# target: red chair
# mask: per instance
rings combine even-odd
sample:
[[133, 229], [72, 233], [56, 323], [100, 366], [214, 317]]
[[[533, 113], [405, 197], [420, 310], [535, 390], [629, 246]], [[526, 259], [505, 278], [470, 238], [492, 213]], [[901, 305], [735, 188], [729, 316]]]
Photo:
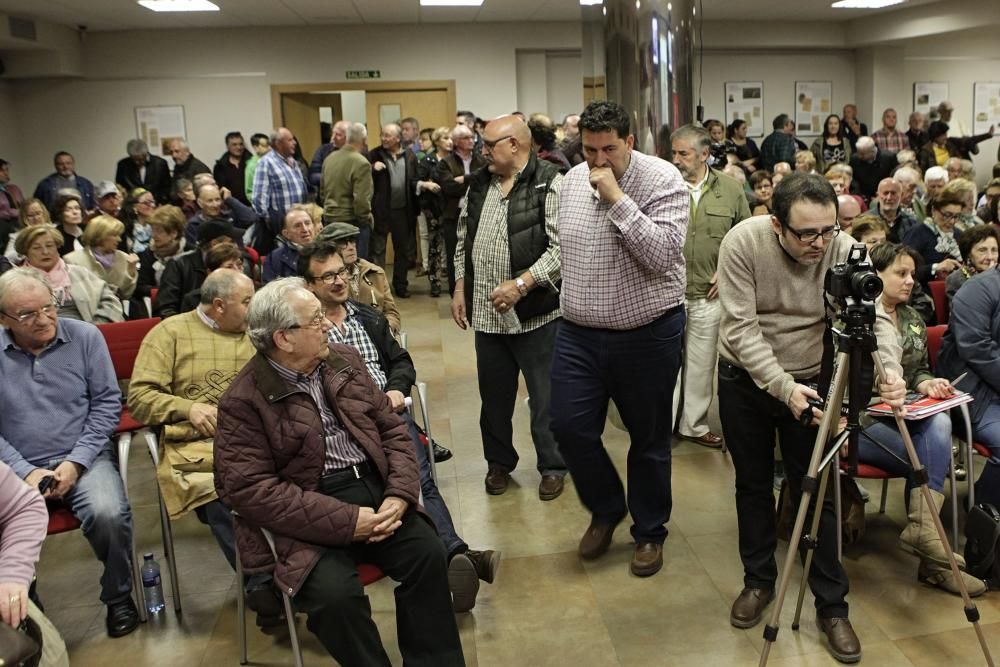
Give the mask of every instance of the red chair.
[[[127, 380], [132, 376], [137, 355], [142, 342], [147, 333], [160, 322], [160, 318], [146, 318], [118, 323], [101, 324], [97, 326], [106, 340], [118, 380]], [[118, 448], [119, 467], [126, 493], [128, 498], [128, 460], [133, 437], [142, 437], [153, 461], [157, 466], [159, 458], [157, 435], [154, 430], [136, 421], [123, 404], [119, 425], [115, 432]], [[175, 613], [181, 613], [181, 603], [171, 528], [165, 505], [157, 483], [162, 541], [170, 571]], [[142, 583], [136, 568], [132, 575], [138, 590], [142, 590]], [[141, 618], [145, 621], [145, 611], [143, 605], [139, 605]], [[139, 562], [133, 544], [133, 562]]]
[[60, 504], [54, 503], [47, 503], [47, 507], [49, 514], [47, 530], [47, 535], [54, 535], [72, 531], [81, 528], [81, 522], [66, 508]]
[[946, 325], [949, 319], [949, 309], [946, 291], [946, 283], [942, 280], [929, 281], [930, 289], [934, 305], [935, 312], [939, 325]]

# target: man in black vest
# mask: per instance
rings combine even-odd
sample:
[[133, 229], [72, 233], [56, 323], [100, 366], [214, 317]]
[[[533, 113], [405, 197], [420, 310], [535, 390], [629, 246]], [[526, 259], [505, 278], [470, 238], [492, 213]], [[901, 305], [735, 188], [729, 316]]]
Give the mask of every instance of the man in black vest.
[[553, 345], [560, 315], [558, 290], [560, 271], [557, 220], [560, 177], [557, 166], [538, 159], [531, 149], [531, 134], [524, 121], [514, 116], [503, 116], [489, 123], [483, 134], [483, 153], [488, 166], [471, 174], [465, 206], [459, 218], [455, 256], [456, 281], [452, 304], [453, 318], [461, 329], [474, 329], [481, 408], [480, 424], [488, 470], [485, 482], [487, 494], [503, 494], [519, 458], [513, 446], [512, 420], [517, 393], [519, 372], [523, 374], [530, 398], [531, 431], [541, 478], [539, 498], [549, 501], [561, 495], [566, 467], [549, 427], [550, 373]]

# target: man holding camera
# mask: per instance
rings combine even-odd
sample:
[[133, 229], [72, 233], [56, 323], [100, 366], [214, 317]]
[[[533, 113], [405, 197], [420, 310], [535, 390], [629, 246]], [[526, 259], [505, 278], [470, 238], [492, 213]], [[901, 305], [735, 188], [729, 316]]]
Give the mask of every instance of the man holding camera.
[[[718, 280], [722, 310], [719, 344], [719, 397], [722, 426], [735, 466], [740, 555], [745, 569], [744, 588], [733, 605], [730, 620], [735, 627], [748, 628], [758, 624], [773, 596], [778, 572], [774, 555], [777, 538], [772, 480], [775, 437], [777, 431], [794, 506], [798, 506], [802, 479], [808, 466], [822, 412], [808, 402], [821, 400], [810, 384], [818, 381], [822, 359], [825, 323], [824, 278], [830, 267], [844, 260], [852, 244], [848, 235], [839, 233], [836, 194], [822, 176], [794, 173], [783, 179], [774, 192], [773, 215], [753, 217], [733, 228], [721, 243]], [[841, 662], [857, 662], [861, 656], [860, 644], [848, 619], [848, 578], [836, 554], [836, 525], [832, 493], [826, 494], [808, 583], [814, 594], [819, 628], [826, 635], [831, 654]], [[906, 392], [898, 364], [887, 365], [889, 371], [878, 387], [882, 399], [901, 406]], [[890, 321], [876, 320], [879, 348], [897, 346]], [[900, 358], [889, 351], [887, 359]]]

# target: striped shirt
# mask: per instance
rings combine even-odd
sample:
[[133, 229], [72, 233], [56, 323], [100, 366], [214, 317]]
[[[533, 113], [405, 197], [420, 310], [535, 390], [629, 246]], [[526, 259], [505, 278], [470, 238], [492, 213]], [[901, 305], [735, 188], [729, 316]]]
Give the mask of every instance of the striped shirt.
[[353, 441], [345, 428], [341, 425], [326, 398], [321, 376], [321, 371], [324, 364], [320, 364], [308, 375], [284, 367], [268, 358], [269, 362], [283, 380], [292, 386], [307, 393], [318, 408], [324, 431], [325, 450], [323, 474], [363, 462], [367, 459], [362, 449]]
[[[494, 176], [486, 194], [472, 250], [472, 262], [475, 267], [471, 326], [475, 331], [494, 334], [507, 334], [510, 330], [499, 313], [494, 308], [489, 294], [501, 283], [516, 278], [512, 273], [509, 243], [508, 218], [509, 197], [503, 195], [498, 177]], [[555, 289], [561, 275], [559, 230], [557, 224], [562, 176], [557, 174], [550, 184], [545, 203], [545, 230], [550, 246], [528, 269], [539, 289]], [[457, 228], [457, 244], [455, 254], [455, 280], [463, 279], [465, 271], [465, 243], [467, 228], [467, 207], [464, 201]], [[549, 323], [561, 316], [558, 308], [521, 323], [520, 332], [527, 332]]]
[[634, 329], [654, 321], [666, 311], [683, 303], [686, 286], [686, 268], [682, 252], [686, 236], [691, 197], [681, 175], [673, 165], [659, 158], [633, 151], [629, 165], [618, 184], [626, 195], [613, 205], [601, 200], [589, 182], [589, 167], [584, 162], [569, 171], [563, 182], [558, 215], [562, 266], [561, 308], [565, 319], [582, 326], [620, 330]]
[[880, 151], [896, 153], [902, 150], [909, 148], [909, 139], [906, 134], [897, 130], [888, 130], [883, 128], [871, 134], [871, 137]]
[[285, 158], [272, 149], [258, 160], [253, 180], [252, 205], [258, 214], [268, 219], [283, 218], [285, 213], [292, 205], [305, 202], [308, 197], [307, 186], [294, 158]]
[[381, 365], [378, 351], [361, 322], [357, 307], [349, 301], [344, 304], [347, 312], [342, 328], [334, 323], [329, 332], [329, 342], [339, 343], [354, 347], [360, 354], [365, 363], [370, 377], [383, 392], [387, 384], [387, 377]]

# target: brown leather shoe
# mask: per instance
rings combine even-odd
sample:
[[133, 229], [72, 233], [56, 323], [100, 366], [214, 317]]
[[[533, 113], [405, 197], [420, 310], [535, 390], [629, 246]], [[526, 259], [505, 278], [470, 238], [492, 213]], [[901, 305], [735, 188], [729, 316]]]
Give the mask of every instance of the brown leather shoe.
[[630, 566], [632, 574], [641, 577], [647, 577], [656, 573], [661, 569], [663, 564], [662, 553], [662, 545], [651, 543], [641, 543], [636, 545], [633, 557]]
[[448, 571], [449, 588], [452, 595], [453, 608], [456, 613], [461, 613], [469, 611], [475, 606], [477, 595], [479, 591], [479, 580], [474, 563], [464, 554], [457, 554], [450, 561]]
[[564, 489], [564, 477], [557, 475], [543, 475], [538, 489], [539, 498], [544, 501], [552, 500], [560, 496]]
[[579, 545], [579, 554], [583, 559], [592, 560], [598, 558], [606, 552], [612, 540], [614, 531], [620, 521], [611, 524], [600, 522], [595, 519], [591, 523], [587, 530], [581, 539]]
[[485, 484], [486, 492], [491, 495], [503, 495], [507, 490], [510, 479], [510, 473], [499, 467], [491, 465], [485, 479]]
[[739, 628], [751, 628], [758, 624], [766, 608], [773, 598], [774, 594], [773, 590], [745, 587], [734, 602], [731, 610], [730, 621], [733, 626]]
[[500, 564], [501, 556], [501, 552], [492, 550], [477, 551], [470, 549], [463, 554], [473, 563], [479, 579], [489, 584], [494, 582], [495, 576]]
[[817, 618], [817, 624], [820, 631], [826, 635], [829, 652], [840, 662], [849, 664], [859, 662], [861, 658], [861, 648], [859, 640], [848, 618]]
[[678, 433], [679, 439], [690, 441], [705, 447], [713, 449], [721, 449], [723, 442], [723, 437], [709, 431], [701, 436], [689, 436]]

